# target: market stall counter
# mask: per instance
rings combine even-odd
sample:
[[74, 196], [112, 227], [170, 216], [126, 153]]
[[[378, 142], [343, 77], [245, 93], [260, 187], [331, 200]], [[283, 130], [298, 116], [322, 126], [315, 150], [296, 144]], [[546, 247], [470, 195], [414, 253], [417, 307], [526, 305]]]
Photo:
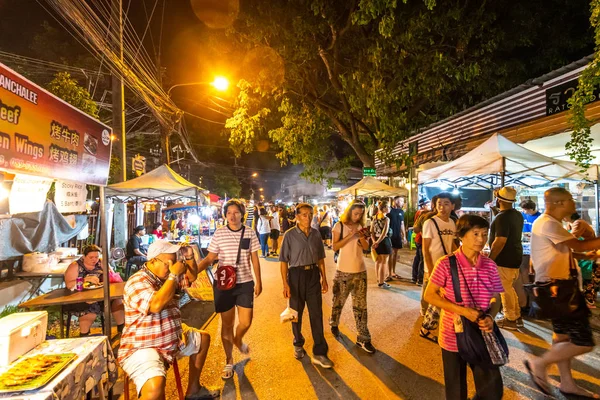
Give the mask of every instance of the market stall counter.
[[[109, 388], [116, 382], [118, 373], [116, 361], [106, 336], [72, 339], [61, 339], [45, 341], [8, 366], [0, 368], [0, 399], [20, 400], [24, 399], [35, 400], [50, 400], [59, 399], [63, 400], [80, 399], [96, 387], [102, 400], [104, 396], [104, 388], [103, 383], [107, 382]], [[4, 374], [9, 373], [11, 368], [24, 358], [46, 355], [59, 355], [61, 354], [74, 354], [73, 360], [68, 364], [53, 378], [46, 384], [39, 389], [17, 392], [13, 391], [7, 392], [3, 385], [8, 380]]]

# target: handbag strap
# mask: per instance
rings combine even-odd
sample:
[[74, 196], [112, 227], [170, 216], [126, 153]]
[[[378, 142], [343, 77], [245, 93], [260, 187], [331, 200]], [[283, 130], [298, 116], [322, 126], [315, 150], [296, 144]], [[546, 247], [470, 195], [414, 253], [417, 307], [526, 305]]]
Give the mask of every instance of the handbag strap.
[[236, 266], [238, 266], [240, 262], [241, 252], [242, 240], [243, 242], [245, 230], [245, 226], [243, 226], [242, 229], [238, 250], [236, 261]]
[[448, 254], [447, 250], [443, 241], [442, 235], [439, 227], [436, 221], [434, 216], [431, 220], [434, 224], [437, 230], [444, 253], [446, 255]]
[[455, 299], [455, 302], [462, 303], [462, 296], [460, 290], [460, 280], [458, 274], [458, 269], [456, 256], [453, 254], [449, 256], [450, 265], [450, 269], [453, 287]]

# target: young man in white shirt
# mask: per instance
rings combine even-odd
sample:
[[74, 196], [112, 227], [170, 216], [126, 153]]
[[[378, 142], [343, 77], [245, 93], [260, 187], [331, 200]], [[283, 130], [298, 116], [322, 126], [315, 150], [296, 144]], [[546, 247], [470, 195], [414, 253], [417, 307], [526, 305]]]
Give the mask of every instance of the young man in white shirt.
[[[565, 280], [571, 278], [570, 269], [574, 262], [572, 251], [582, 253], [600, 248], [600, 238], [585, 240], [579, 240], [563, 228], [561, 220], [575, 213], [575, 203], [570, 193], [562, 188], [551, 188], [544, 193], [545, 211], [532, 225], [531, 251], [531, 259], [536, 275], [536, 282], [546, 282], [554, 280]], [[547, 381], [547, 369], [552, 364], [557, 364], [560, 376], [559, 390], [568, 397], [572, 395], [581, 397], [598, 398], [593, 393], [578, 386], [572, 377], [571, 364], [573, 358], [592, 351], [595, 345], [589, 321], [589, 311], [583, 301], [579, 308], [569, 317], [552, 319], [553, 337], [552, 347], [540, 357], [532, 357], [524, 362], [534, 384], [547, 395], [551, 395], [551, 387]]]
[[281, 230], [278, 207], [274, 205], [271, 208], [271, 227], [270, 238], [272, 241], [272, 247], [271, 256], [278, 256], [279, 240]]
[[[426, 290], [429, 278], [438, 260], [456, 249], [455, 244], [455, 236], [456, 226], [450, 215], [454, 207], [455, 198], [449, 193], [443, 192], [437, 195], [436, 206], [437, 214], [423, 224], [422, 235], [422, 249], [424, 261], [424, 276], [421, 299], [421, 313], [424, 317], [428, 312], [428, 304], [423, 297]], [[436, 330], [439, 319], [439, 310], [434, 309], [429, 311], [429, 316], [424, 319], [420, 334], [423, 337], [430, 340], [437, 341], [436, 337], [431, 335], [431, 331]]]

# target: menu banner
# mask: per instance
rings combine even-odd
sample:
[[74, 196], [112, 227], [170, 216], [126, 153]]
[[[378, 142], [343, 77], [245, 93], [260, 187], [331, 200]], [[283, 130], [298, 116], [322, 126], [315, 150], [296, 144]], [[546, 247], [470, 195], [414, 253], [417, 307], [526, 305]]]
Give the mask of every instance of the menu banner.
[[17, 174], [14, 179], [9, 196], [9, 214], [15, 214], [33, 212], [38, 212], [43, 210], [47, 197], [48, 192], [52, 183], [52, 179], [42, 177]]
[[86, 212], [86, 204], [87, 192], [86, 185], [82, 183], [58, 180], [55, 185], [55, 192], [54, 201], [60, 213]]
[[62, 179], [103, 186], [107, 184], [109, 171], [111, 147], [111, 129], [97, 120], [58, 98], [0, 63], [0, 169], [15, 173], [23, 173], [57, 179]]

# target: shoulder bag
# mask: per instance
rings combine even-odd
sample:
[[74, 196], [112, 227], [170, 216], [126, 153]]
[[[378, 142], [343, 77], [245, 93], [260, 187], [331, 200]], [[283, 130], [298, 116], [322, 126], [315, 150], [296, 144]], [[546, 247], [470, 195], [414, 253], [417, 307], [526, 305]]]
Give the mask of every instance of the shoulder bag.
[[[458, 351], [461, 357], [468, 363], [486, 368], [498, 367], [507, 363], [509, 351], [505, 340], [496, 323], [493, 322], [493, 332], [482, 332], [477, 322], [473, 322], [461, 315], [460, 317], [459, 329], [455, 329]], [[458, 274], [458, 268], [456, 256], [454, 254], [449, 257], [451, 275], [456, 304], [463, 302], [460, 290], [460, 280]], [[463, 279], [472, 301], [475, 301], [463, 273]], [[480, 318], [485, 318], [486, 315], [482, 310]]]
[[[339, 253], [341, 249], [339, 249], [334, 252], [334, 262], [337, 263], [339, 257]], [[339, 240], [341, 241], [343, 238], [343, 233], [344, 225], [341, 221], [340, 223], [341, 227], [340, 228], [340, 236]]]
[[228, 266], [223, 265], [218, 267], [215, 273], [216, 277], [217, 288], [224, 291], [229, 290], [235, 287], [237, 280], [236, 269], [239, 265], [240, 261], [242, 242], [244, 238], [245, 226], [243, 226], [242, 229], [235, 267], [226, 265]]
[[589, 315], [589, 310], [585, 303], [585, 299], [579, 288], [577, 276], [577, 270], [574, 264], [572, 254], [570, 254], [570, 279], [552, 280], [548, 282], [536, 282], [532, 284], [524, 285], [525, 289], [532, 295], [532, 299], [538, 309], [536, 314], [538, 318], [546, 319], [567, 318], [574, 318], [583, 317]]

